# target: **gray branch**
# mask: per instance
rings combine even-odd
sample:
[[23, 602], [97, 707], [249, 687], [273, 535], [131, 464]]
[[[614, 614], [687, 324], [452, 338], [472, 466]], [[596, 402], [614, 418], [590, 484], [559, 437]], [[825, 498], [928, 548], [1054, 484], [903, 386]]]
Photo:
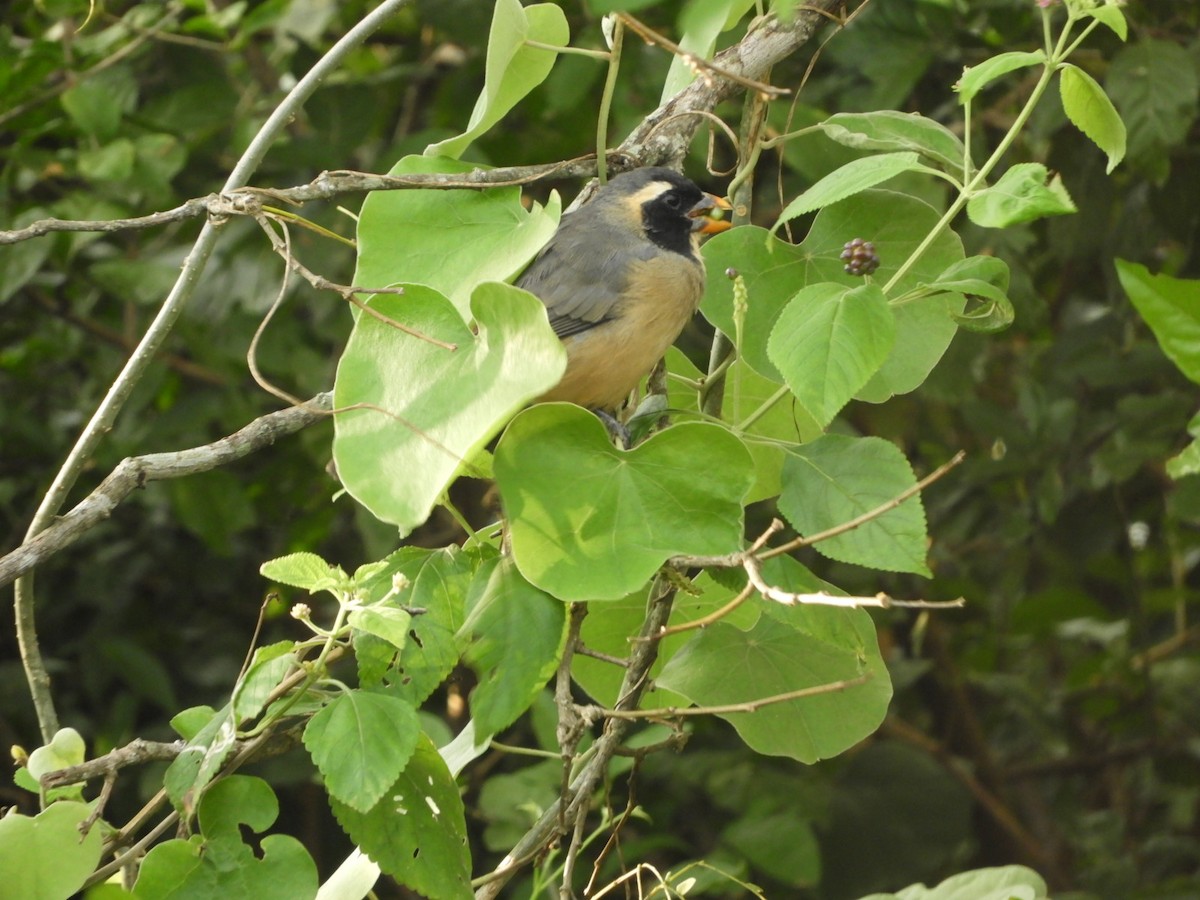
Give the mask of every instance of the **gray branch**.
[[99, 486], [73, 509], [32, 538], [0, 559], [0, 588], [28, 572], [71, 545], [90, 529], [109, 517], [120, 502], [132, 492], [150, 482], [206, 472], [238, 460], [326, 417], [333, 403], [330, 393], [321, 393], [302, 406], [292, 407], [262, 416], [235, 433], [210, 444], [181, 451], [152, 454], [124, 459]]

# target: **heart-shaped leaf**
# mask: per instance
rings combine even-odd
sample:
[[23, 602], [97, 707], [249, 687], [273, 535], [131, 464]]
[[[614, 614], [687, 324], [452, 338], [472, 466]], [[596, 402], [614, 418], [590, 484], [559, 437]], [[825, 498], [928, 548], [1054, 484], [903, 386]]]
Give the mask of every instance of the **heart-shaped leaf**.
[[566, 46], [571, 39], [565, 13], [556, 3], [544, 3], [523, 7], [518, 0], [496, 0], [487, 46], [484, 87], [472, 112], [466, 131], [457, 137], [442, 141], [427, 148], [426, 155], [458, 158], [476, 138], [488, 130], [525, 96], [546, 78], [558, 55], [541, 47], [530, 47], [529, 40], [554, 47]]
[[[364, 201], [357, 225], [358, 253], [354, 284], [360, 287], [380, 288], [403, 283], [420, 283], [443, 292], [466, 319], [470, 315], [469, 300], [476, 286], [488, 281], [508, 281], [521, 271], [552, 235], [560, 218], [561, 200], [553, 191], [545, 207], [533, 202], [527, 210], [522, 204], [519, 186], [478, 189], [420, 189], [372, 192]], [[397, 163], [389, 174], [396, 176], [438, 173], [452, 175], [483, 167], [447, 159], [409, 156]]]
[[[871, 734], [882, 720], [893, 692], [871, 618], [865, 611], [809, 606], [784, 607], [770, 602], [753, 626], [744, 630], [723, 622], [710, 626], [677, 652], [654, 681], [659, 687], [682, 694], [700, 706], [744, 703], [868, 675], [865, 682], [845, 690], [765, 705], [755, 711], [721, 714], [752, 749], [765, 754], [786, 756], [808, 763], [836, 755]], [[786, 556], [763, 568], [766, 581], [789, 591], [809, 591], [827, 588]]]
[[83, 884], [101, 859], [102, 829], [98, 826], [92, 827], [85, 838], [80, 838], [78, 827], [90, 815], [90, 807], [82, 802], [62, 801], [53, 804], [34, 818], [10, 812], [0, 819], [0, 883], [6, 896], [28, 900], [59, 900], [73, 895]]
[[371, 308], [425, 334], [456, 345], [451, 351], [405, 333], [369, 315], [360, 316], [338, 367], [333, 396], [338, 409], [366, 403], [369, 407], [337, 413], [334, 454], [339, 476], [349, 492], [382, 520], [396, 524], [405, 533], [423, 522], [448, 484], [459, 474], [470, 455], [484, 445], [517, 409], [556, 383], [565, 368], [565, 351], [549, 327], [544, 306], [531, 294], [505, 284], [487, 283], [476, 288], [471, 303], [479, 333], [473, 333], [444, 295], [421, 285], [409, 285], [404, 296], [378, 296], [371, 303]]
[[681, 554], [714, 554], [738, 550], [742, 541], [742, 501], [753, 482], [752, 462], [743, 444], [723, 427], [702, 423], [682, 423], [660, 432], [630, 451], [616, 450], [596, 416], [569, 404], [543, 404], [522, 412], [508, 427], [495, 452], [495, 475], [510, 523], [514, 556], [523, 575], [533, 584], [564, 601], [618, 599], [641, 587], [667, 558]]

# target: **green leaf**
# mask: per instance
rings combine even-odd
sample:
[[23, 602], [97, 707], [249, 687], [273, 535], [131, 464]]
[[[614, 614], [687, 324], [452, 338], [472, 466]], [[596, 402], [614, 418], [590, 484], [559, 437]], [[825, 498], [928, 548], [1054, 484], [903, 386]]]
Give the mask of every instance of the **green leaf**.
[[1038, 163], [1018, 163], [1009, 168], [993, 186], [977, 193], [968, 201], [967, 212], [972, 222], [983, 227], [1002, 228], [1052, 215], [1070, 214], [1077, 211], [1058, 174], [1050, 177], [1046, 167]]
[[[779, 501], [779, 509], [800, 534], [810, 536], [850, 521], [885, 504], [917, 483], [908, 461], [895, 445], [878, 437], [855, 438], [832, 433], [802, 446], [791, 448], [783, 470], [783, 489]], [[815, 550], [832, 559], [887, 571], [900, 571], [931, 576], [926, 560], [927, 537], [923, 507], [919, 496], [913, 496], [898, 506], [852, 530], [815, 544]]]
[[1007, 294], [1010, 275], [1008, 266], [1003, 260], [989, 256], [973, 256], [950, 267], [933, 282], [921, 287], [931, 292], [948, 292], [963, 295], [979, 304], [955, 316], [955, 321], [969, 330], [980, 332], [995, 332], [1008, 327], [1016, 316]]
[[[873, 277], [876, 283], [885, 284], [939, 220], [941, 214], [921, 200], [888, 191], [872, 190], [819, 211], [809, 234], [798, 247], [772, 238], [762, 229], [746, 225], [718, 235], [706, 243], [703, 253], [710, 274], [701, 308], [704, 317], [730, 335], [738, 334], [733, 311], [733, 281], [714, 275], [733, 267], [744, 277], [749, 300], [739, 341], [739, 353], [754, 370], [779, 384], [785, 380], [768, 355], [768, 341], [778, 317], [795, 295], [809, 284], [832, 282], [851, 287], [862, 285], [862, 279], [845, 274], [840, 256], [846, 242], [858, 236], [874, 243], [882, 264]], [[944, 294], [893, 307], [896, 335], [892, 353], [858, 398], [880, 403], [895, 394], [907, 393], [921, 384], [945, 351], [957, 329], [953, 316], [961, 312], [965, 300], [960, 296]], [[895, 297], [933, 279], [964, 256], [961, 242], [951, 230], [943, 230], [892, 291]]]
[[397, 649], [404, 648], [412, 622], [412, 616], [406, 611], [390, 605], [377, 605], [353, 610], [348, 615], [348, 622], [352, 628], [374, 635], [387, 642]]
[[882, 110], [866, 113], [837, 113], [819, 124], [820, 129], [832, 140], [842, 145], [858, 149], [876, 151], [913, 151], [946, 170], [961, 172], [963, 168], [966, 152], [961, 139], [940, 123], [916, 113], [908, 113], [892, 110]]
[[470, 864], [463, 805], [459, 791], [444, 762], [428, 737], [421, 733], [410, 761], [396, 782], [387, 789], [382, 800], [367, 812], [360, 812], [331, 797], [331, 805], [335, 816], [354, 842], [384, 871], [409, 888], [433, 900], [469, 900], [473, 895], [469, 884]]
[[189, 740], [186, 747], [170, 765], [164, 776], [164, 787], [173, 805], [185, 819], [189, 818], [195, 809], [199, 794], [205, 790], [233, 749], [236, 741], [236, 722], [231, 704], [227, 704], [210, 718], [207, 724]]
[[548, 75], [557, 57], [555, 52], [528, 46], [526, 40], [556, 46], [566, 46], [570, 40], [570, 32], [564, 12], [556, 3], [543, 3], [522, 8], [519, 0], [496, 0], [488, 42], [484, 87], [474, 107], [466, 130], [461, 135], [429, 146], [424, 155], [459, 158], [476, 138], [487, 131]]
[[[42, 238], [23, 241], [14, 245], [6, 245], [0, 253], [0, 305], [4, 304], [40, 270], [52, 248], [52, 241]], [[35, 207], [18, 214], [6, 228], [16, 230], [51, 215], [49, 211], [41, 207]]]
[[[404, 283], [425, 284], [447, 295], [464, 318], [470, 315], [470, 297], [477, 286], [488, 281], [508, 281], [517, 275], [551, 237], [561, 216], [561, 199], [552, 191], [545, 207], [534, 202], [527, 211], [522, 204], [518, 185], [477, 190], [456, 189], [448, 190], [426, 189], [372, 192], [364, 201], [357, 227], [358, 254], [354, 285], [375, 288]], [[459, 174], [484, 167], [451, 160], [409, 156], [401, 160], [389, 173], [394, 176], [432, 173]]]
[[114, 66], [90, 75], [64, 92], [59, 99], [63, 108], [80, 130], [101, 142], [107, 142], [117, 135], [123, 115], [134, 110], [137, 98], [138, 87], [132, 72], [125, 66]]
[[[637, 634], [646, 614], [647, 590], [643, 589], [624, 598], [590, 606], [582, 625], [580, 638], [585, 646], [620, 659], [627, 658], [631, 650], [630, 637]], [[745, 584], [745, 577], [735, 578], [732, 586], [717, 582], [706, 572], [693, 580], [689, 589], [677, 593], [672, 609], [671, 625], [697, 620], [726, 606]], [[608, 662], [577, 654], [572, 659], [572, 678], [597, 702], [611, 707], [618, 700], [625, 670]], [[657, 674], [679, 649], [695, 637], [694, 631], [668, 635], [659, 641], [657, 658], [649, 673], [650, 687], [644, 695], [643, 707], [650, 708], [679, 705], [687, 699], [657, 684]], [[753, 626], [761, 614], [762, 601], [752, 598], [721, 620], [744, 630]]]
[[208, 706], [197, 706], [185, 709], [171, 718], [169, 723], [174, 731], [184, 739], [189, 740], [195, 736], [202, 728], [210, 722], [216, 711]]
[[79, 173], [85, 178], [94, 183], [123, 181], [132, 175], [136, 156], [136, 150], [133, 142], [125, 138], [118, 138], [101, 146], [81, 152], [78, 158]]
[[911, 885], [897, 894], [876, 893], [866, 896], [861, 900], [1041, 900], [1050, 896], [1044, 879], [1033, 870], [1019, 865], [980, 869], [959, 873], [944, 880], [933, 888], [929, 888], [922, 884]]
[[283, 641], [258, 648], [255, 652], [250, 666], [233, 691], [233, 705], [235, 717], [238, 721], [254, 718], [262, 710], [270, 694], [296, 665], [296, 659], [294, 653], [295, 643], [291, 641]]
[[[674, 655], [655, 680], [658, 686], [681, 694], [700, 706], [738, 704], [868, 675], [865, 683], [840, 691], [765, 705], [754, 712], [720, 713], [752, 749], [763, 754], [785, 756], [807, 763], [837, 755], [873, 733], [884, 717], [892, 691], [886, 668], [880, 656], [873, 622], [864, 611], [811, 606], [784, 607], [771, 603], [764, 606], [765, 614], [747, 631], [722, 622], [709, 626]], [[764, 579], [786, 590], [807, 591], [817, 587], [800, 567], [788, 560], [765, 567]]]
[[[730, 28], [754, 5], [754, 0], [691, 0], [680, 15], [679, 25], [682, 35], [678, 42], [683, 51], [699, 59], [711, 59], [719, 34]], [[673, 54], [669, 71], [665, 80], [659, 103], [664, 103], [695, 80], [697, 76], [696, 68], [682, 54]]]
[[1200, 280], [1177, 279], [1167, 275], [1152, 275], [1143, 265], [1118, 259], [1116, 265], [1119, 281], [1135, 307], [1152, 330], [1162, 350], [1190, 381], [1200, 383]]
[[1172, 479], [1177, 480], [1192, 475], [1200, 474], [1200, 439], [1193, 439], [1192, 443], [1179, 453], [1166, 461], [1166, 472]]
[[49, 743], [31, 752], [25, 767], [36, 781], [48, 773], [84, 763], [86, 749], [84, 741], [78, 731], [72, 728], [60, 728], [53, 736]]
[[510, 556], [486, 562], [477, 573], [468, 615], [457, 636], [463, 661], [478, 674], [478, 683], [470, 698], [472, 715], [478, 734], [496, 734], [513, 722], [528, 708], [557, 668], [565, 638], [566, 614], [563, 604], [527, 582], [514, 565]]
[[447, 350], [393, 328], [373, 316], [360, 316], [339, 364], [334, 389], [335, 404], [340, 410], [363, 403], [370, 407], [340, 412], [335, 418], [334, 457], [341, 480], [350, 494], [382, 520], [397, 525], [405, 534], [424, 522], [445, 489], [464, 470], [464, 461], [484, 445], [513, 413], [557, 382], [565, 368], [565, 352], [549, 326], [544, 305], [529, 293], [507, 285], [489, 282], [477, 287], [471, 301], [478, 332], [472, 330], [443, 295], [421, 285], [409, 285], [404, 296], [377, 296], [370, 302], [373, 309], [426, 335], [457, 345], [455, 350]]
[[1044, 51], [1010, 51], [994, 56], [975, 66], [966, 68], [955, 88], [958, 92], [963, 103], [968, 102], [989, 83], [998, 78], [1013, 71], [1046, 63]]
[[1128, 26], [1122, 9], [1119, 5], [1105, 3], [1088, 10], [1084, 14], [1096, 19], [1109, 28], [1123, 41], [1127, 40]]
[[906, 151], [874, 155], [851, 161], [823, 178], [789, 203], [780, 215], [771, 233], [776, 232], [784, 223], [806, 213], [838, 202], [882, 183], [898, 175], [916, 168], [921, 164], [916, 153]]
[[722, 427], [699, 423], [681, 423], [658, 433], [629, 452], [614, 449], [600, 420], [583, 409], [567, 404], [543, 404], [524, 411], [509, 425], [495, 452], [495, 476], [509, 517], [515, 561], [528, 581], [562, 600], [616, 599], [637, 590], [671, 555], [726, 553], [741, 547], [742, 500], [754, 480], [750, 457], [741, 442]]
[[27, 900], [64, 900], [79, 890], [100, 861], [104, 831], [97, 823], [81, 840], [79, 826], [91, 815], [90, 805], [81, 802], [61, 801], [53, 804], [34, 818], [11, 812], [0, 819], [0, 880], [5, 896]]
[[870, 284], [851, 289], [830, 282], [810, 286], [800, 291], [779, 317], [768, 342], [768, 354], [803, 407], [819, 425], [826, 426], [879, 369], [891, 351], [895, 336], [895, 320], [886, 298], [878, 286]]
[[1108, 156], [1106, 172], [1111, 173], [1124, 157], [1126, 150], [1126, 128], [1115, 108], [1101, 86], [1089, 75], [1077, 67], [1065, 63], [1060, 71], [1060, 94], [1064, 111], [1069, 119]]
[[[388, 557], [389, 569], [365, 588], [368, 597], [380, 598], [390, 589], [393, 576], [398, 573], [408, 578], [409, 587], [392, 601], [424, 610], [422, 614], [414, 616], [403, 648], [397, 652], [395, 645], [367, 634], [358, 634], [355, 638], [361, 681], [364, 685], [386, 684], [389, 692], [416, 706], [425, 700], [455, 667], [459, 659], [455, 636], [464, 621], [466, 597], [479, 561], [453, 546], [439, 551], [405, 548]], [[381, 659], [365, 659], [360, 647], [371, 642], [382, 645]]]
[[327, 562], [315, 554], [307, 552], [299, 552], [265, 562], [260, 567], [260, 574], [273, 581], [292, 586], [307, 589], [310, 594], [321, 590], [332, 591], [343, 591], [349, 588], [349, 580], [342, 569]]
[[151, 849], [142, 862], [134, 895], [145, 900], [201, 900], [214, 897], [262, 897], [315, 898], [318, 886], [316, 865], [302, 844], [294, 836], [274, 834], [259, 839], [255, 848], [242, 841], [242, 825], [259, 834], [268, 829], [278, 817], [278, 803], [269, 785], [259, 778], [234, 774], [212, 786], [200, 804], [199, 817], [202, 833], [187, 840], [170, 840]]
[[392, 696], [358, 690], [342, 692], [310, 719], [303, 736], [304, 743], [321, 773], [329, 794], [359, 812], [366, 812], [378, 802], [404, 769], [414, 750], [420, 730], [415, 708], [409, 703]]
[[[1116, 54], [1107, 72], [1105, 85], [1128, 130], [1128, 154], [1135, 161], [1151, 161], [1185, 144], [1197, 116], [1197, 107], [1200, 100], [1200, 76], [1188, 50], [1172, 41], [1144, 38]], [[1116, 7], [1100, 7], [1117, 11]]]

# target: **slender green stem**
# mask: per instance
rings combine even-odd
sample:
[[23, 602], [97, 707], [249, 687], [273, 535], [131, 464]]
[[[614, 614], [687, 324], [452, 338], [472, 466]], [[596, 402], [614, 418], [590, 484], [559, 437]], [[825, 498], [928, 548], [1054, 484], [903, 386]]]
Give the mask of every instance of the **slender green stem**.
[[611, 55], [606, 51], [566, 46], [558, 46], [530, 39], [525, 39], [523, 44], [532, 48], [544, 50], [562, 54], [571, 54], [584, 56], [605, 61], [609, 60]]
[[448, 493], [441, 498], [441, 504], [451, 515], [468, 536], [468, 540], [474, 540], [477, 536], [477, 532], [470, 524], [464, 515], [450, 499]]
[[911, 269], [954, 219], [995, 168], [1014, 142], [1043, 96], [1058, 65], [1054, 60], [1048, 60], [1038, 81], [1012, 125], [989, 158], [980, 167], [973, 178], [971, 178], [945, 213], [913, 252], [897, 270], [883, 287], [884, 293], [888, 293]]
[[741, 432], [749, 428], [756, 422], [768, 413], [779, 401], [783, 399], [791, 393], [790, 388], [786, 386], [781, 386], [778, 390], [745, 419], [736, 426], [735, 430]]
[[608, 122], [620, 64], [624, 27], [621, 19], [615, 18], [614, 24], [611, 50], [608, 57], [608, 70], [598, 112], [596, 136], [597, 175], [601, 185], [607, 182], [607, 144]]
[[813, 125], [791, 132], [785, 133], [763, 141], [762, 144], [762, 149], [771, 149], [780, 144], [792, 139], [809, 134], [821, 132], [822, 130], [820, 125]]

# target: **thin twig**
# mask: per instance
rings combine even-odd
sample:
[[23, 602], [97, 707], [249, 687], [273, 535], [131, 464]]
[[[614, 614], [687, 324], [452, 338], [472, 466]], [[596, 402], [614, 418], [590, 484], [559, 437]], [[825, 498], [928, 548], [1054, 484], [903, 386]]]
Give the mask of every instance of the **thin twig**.
[[955, 456], [909, 488], [877, 507], [855, 518], [826, 530], [806, 537], [798, 538], [760, 554], [760, 558], [767, 559], [830, 539], [859, 527], [879, 517], [900, 505], [943, 477], [965, 459], [965, 451], [959, 451]]
[[738, 72], [726, 69], [716, 63], [704, 59], [693, 54], [647, 26], [627, 13], [617, 13], [618, 19], [648, 43], [660, 46], [681, 59], [710, 84], [713, 75], [727, 79], [747, 89], [769, 97], [777, 97], [789, 94], [790, 90], [756, 80]]
[[[162, 346], [194, 290], [214, 248], [219, 228], [213, 221], [206, 223], [187, 257], [177, 281], [136, 348], [72, 448], [40, 504], [25, 535], [28, 540], [47, 528], [94, 452]], [[324, 79], [363, 41], [410, 0], [385, 0], [350, 29], [299, 81], [268, 117], [236, 164], [222, 190], [228, 192], [244, 186], [272, 144]], [[43, 740], [48, 743], [58, 729], [58, 718], [50, 687], [50, 679], [37, 641], [32, 574], [27, 574], [16, 582], [14, 609], [21, 657]]]
[[647, 719], [668, 719], [687, 716], [712, 715], [725, 715], [739, 713], [752, 713], [764, 707], [828, 693], [840, 692], [865, 683], [870, 679], [870, 673], [865, 673], [857, 677], [795, 690], [739, 703], [698, 707], [666, 707], [655, 709], [608, 709], [596, 706], [587, 708], [595, 716], [611, 719], [634, 720]]
[[207, 445], [175, 452], [151, 454], [124, 459], [91, 494], [65, 515], [56, 519], [53, 524], [0, 559], [0, 588], [23, 575], [71, 545], [98, 523], [110, 517], [116, 506], [130, 494], [150, 482], [201, 473], [229, 464], [325, 418], [332, 405], [331, 393], [317, 395], [301, 405], [264, 415], [233, 434]]

